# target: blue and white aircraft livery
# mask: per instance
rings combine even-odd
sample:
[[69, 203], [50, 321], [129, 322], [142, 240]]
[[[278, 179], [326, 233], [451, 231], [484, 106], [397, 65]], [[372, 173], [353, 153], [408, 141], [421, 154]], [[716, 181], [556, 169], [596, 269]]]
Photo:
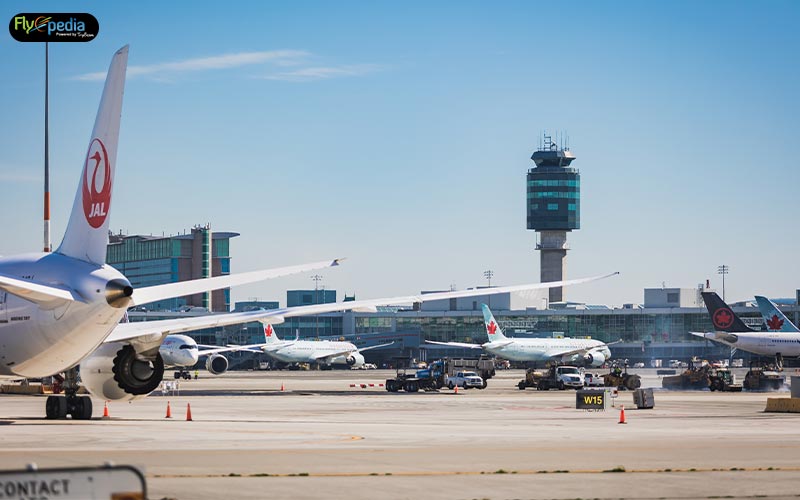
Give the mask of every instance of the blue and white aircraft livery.
[[597, 340], [587, 339], [559, 338], [535, 338], [531, 339], [509, 338], [505, 336], [487, 305], [481, 304], [487, 336], [489, 341], [483, 344], [477, 344], [453, 342], [441, 342], [426, 340], [427, 343], [476, 349], [481, 349], [502, 358], [514, 361], [524, 361], [541, 362], [555, 360], [567, 363], [581, 362], [587, 366], [599, 367], [612, 357], [607, 344]]
[[772, 301], [763, 296], [755, 296], [758, 306], [769, 332], [800, 332], [800, 331], [779, 309]]
[[[144, 397], [157, 388], [163, 378], [164, 364], [160, 349], [165, 336], [199, 329], [254, 321], [275, 324], [287, 317], [353, 309], [375, 311], [378, 305], [398, 304], [500, 293], [519, 292], [588, 282], [612, 275], [568, 281], [473, 290], [277, 309], [148, 322], [120, 323], [127, 309], [133, 306], [338, 265], [336, 260], [146, 287], [135, 290], [123, 274], [105, 263], [107, 241], [128, 50], [127, 45], [115, 53], [109, 69], [71, 214], [62, 243], [55, 252], [30, 254], [0, 258], [0, 378], [44, 377], [66, 371], [68, 381], [77, 379], [74, 368], [79, 365], [82, 382], [92, 395], [103, 400], [129, 400]], [[47, 418], [92, 418], [91, 398], [76, 396], [76, 383], [65, 384], [66, 396], [49, 396], [46, 403]]]

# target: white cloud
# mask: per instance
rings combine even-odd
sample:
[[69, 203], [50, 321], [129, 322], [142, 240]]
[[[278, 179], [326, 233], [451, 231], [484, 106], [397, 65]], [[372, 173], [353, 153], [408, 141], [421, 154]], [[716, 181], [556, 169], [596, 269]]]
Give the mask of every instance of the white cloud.
[[262, 77], [263, 79], [296, 82], [303, 82], [342, 77], [359, 76], [381, 70], [379, 65], [361, 64], [363, 65], [347, 65], [332, 67], [311, 67], [298, 69], [293, 71], [283, 72], [267, 75]]
[[[7, 172], [0, 172], [0, 182], [17, 183], [26, 183], [43, 182], [43, 172], [38, 174], [17, 173]], [[23, 170], [27, 170], [30, 171], [31, 169], [27, 168]], [[40, 169], [42, 167], [37, 167]]]
[[[280, 66], [288, 66], [300, 64], [302, 60], [310, 55], [307, 51], [295, 50], [276, 50], [274, 51], [248, 52], [236, 53], [164, 63], [140, 66], [129, 66], [127, 72], [128, 77], [151, 75], [161, 79], [167, 75], [174, 75], [180, 73], [227, 69], [270, 62]], [[73, 77], [74, 80], [85, 81], [101, 81], [105, 79], [107, 72], [94, 72]]]

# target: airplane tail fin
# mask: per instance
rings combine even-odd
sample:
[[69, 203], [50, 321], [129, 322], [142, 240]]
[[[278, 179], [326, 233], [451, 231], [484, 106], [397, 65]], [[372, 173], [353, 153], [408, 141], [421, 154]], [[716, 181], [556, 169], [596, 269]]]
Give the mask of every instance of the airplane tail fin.
[[481, 304], [485, 324], [486, 332], [490, 342], [500, 341], [506, 339], [506, 338], [489, 308], [486, 304]]
[[778, 308], [774, 303], [765, 297], [761, 296], [755, 296], [760, 311], [769, 331], [790, 332], [800, 332], [800, 331]]
[[109, 218], [120, 124], [121, 111], [128, 54], [128, 45], [117, 51], [111, 61], [82, 172], [71, 214], [64, 237], [57, 252], [74, 258], [101, 265], [105, 262], [108, 237]]
[[742, 321], [718, 295], [714, 292], [702, 292], [702, 296], [707, 309], [711, 317], [713, 326], [716, 330], [730, 333], [735, 332], [745, 332], [756, 331], [745, 325]]
[[280, 342], [280, 340], [277, 336], [272, 325], [267, 323], [264, 327], [265, 344], [272, 344]]

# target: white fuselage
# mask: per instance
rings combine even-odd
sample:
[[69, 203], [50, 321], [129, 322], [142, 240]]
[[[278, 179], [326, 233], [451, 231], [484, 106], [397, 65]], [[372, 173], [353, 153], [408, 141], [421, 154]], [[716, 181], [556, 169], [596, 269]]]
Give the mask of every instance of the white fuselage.
[[[611, 357], [609, 348], [602, 342], [590, 339], [545, 338], [533, 339], [517, 339], [509, 338], [510, 344], [496, 346], [491, 342], [482, 345], [484, 350], [499, 357], [514, 361], [531, 361], [535, 362], [559, 359], [566, 362], [581, 360], [583, 355], [575, 354], [562, 357], [559, 353], [581, 349], [592, 350], [601, 353], [606, 360]], [[497, 344], [504, 342], [500, 340]]]
[[80, 297], [79, 301], [55, 301], [45, 304], [36, 304], [0, 289], [0, 376], [42, 377], [61, 372], [76, 365], [99, 346], [117, 325], [126, 311], [125, 307], [112, 307], [106, 299], [107, 285], [111, 280], [127, 281], [121, 273], [109, 265], [98, 266], [56, 253], [37, 253], [0, 258], [0, 274], [54, 286], [67, 287]]
[[[333, 341], [317, 341], [300, 340], [291, 342], [285, 342], [286, 346], [276, 348], [269, 345], [265, 347], [265, 353], [279, 361], [289, 363], [310, 363], [319, 362], [327, 364], [347, 364], [348, 355], [342, 355], [331, 358], [325, 358], [333, 354], [343, 352], [355, 353], [357, 347], [353, 344], [349, 342]], [[355, 366], [358, 366], [358, 360], [363, 364], [363, 356], [359, 355], [355, 356], [356, 360]]]
[[756, 354], [768, 356], [774, 356], [779, 353], [785, 357], [800, 357], [800, 333], [794, 332], [737, 332], [729, 335], [736, 335], [737, 340], [734, 342], [721, 338], [716, 338], [706, 337], [716, 341], [735, 348]]
[[159, 352], [163, 360], [166, 367], [175, 367], [188, 368], [193, 366], [198, 362], [199, 356], [199, 350], [196, 341], [187, 335], [183, 335], [173, 334], [166, 337], [159, 348]]

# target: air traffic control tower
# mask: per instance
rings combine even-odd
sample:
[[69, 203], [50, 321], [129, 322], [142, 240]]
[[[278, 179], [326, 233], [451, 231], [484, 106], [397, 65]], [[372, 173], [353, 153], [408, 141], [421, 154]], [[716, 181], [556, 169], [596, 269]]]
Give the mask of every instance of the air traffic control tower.
[[[539, 148], [531, 157], [537, 166], [527, 172], [527, 229], [537, 231], [536, 250], [540, 251], [540, 282], [560, 281], [566, 278], [566, 254], [569, 249], [567, 242], [567, 233], [580, 227], [580, 175], [578, 170], [570, 166], [575, 157], [568, 147], [560, 147], [552, 141], [552, 137], [545, 135]], [[564, 298], [562, 287], [549, 289], [549, 302], [562, 302]]]

